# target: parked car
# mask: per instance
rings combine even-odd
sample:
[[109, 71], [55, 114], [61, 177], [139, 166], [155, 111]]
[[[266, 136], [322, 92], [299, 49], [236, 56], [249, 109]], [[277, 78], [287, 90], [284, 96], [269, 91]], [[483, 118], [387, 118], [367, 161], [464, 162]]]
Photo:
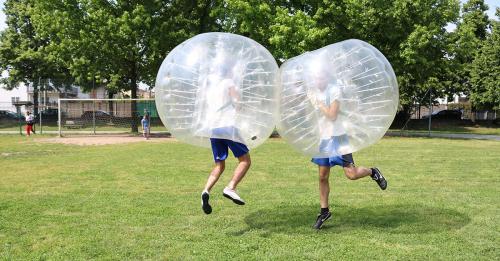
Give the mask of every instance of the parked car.
[[[461, 120], [462, 116], [462, 112], [458, 110], [440, 110], [442, 111], [437, 111], [432, 113], [432, 119], [455, 120]], [[422, 119], [428, 119], [429, 117], [429, 115], [426, 115], [422, 116]]]
[[42, 117], [45, 118], [58, 118], [58, 109], [53, 108], [49, 108], [47, 109], [42, 111], [41, 114], [42, 112]]
[[[42, 116], [42, 121], [49, 120], [57, 120], [58, 118], [58, 109], [53, 108], [49, 108], [40, 112]], [[40, 116], [39, 114], [37, 115], [35, 115], [35, 119], [38, 121]]]
[[0, 110], [0, 119], [5, 120], [20, 120], [18, 119], [24, 120], [24, 116], [23, 115], [19, 115], [16, 113], [11, 111], [5, 110]]
[[102, 124], [111, 123], [114, 117], [112, 116], [108, 113], [107, 112], [98, 110], [99, 111], [86, 111], [82, 114], [80, 118], [83, 124], [88, 125], [93, 123], [94, 118], [95, 116], [95, 120], [96, 124]]

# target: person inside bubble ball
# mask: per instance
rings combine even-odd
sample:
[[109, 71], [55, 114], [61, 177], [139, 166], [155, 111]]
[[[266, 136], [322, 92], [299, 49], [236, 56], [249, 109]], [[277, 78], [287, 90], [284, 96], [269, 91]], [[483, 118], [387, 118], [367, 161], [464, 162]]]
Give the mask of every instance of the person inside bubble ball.
[[312, 158], [312, 162], [318, 166], [319, 176], [319, 181], [320, 203], [321, 208], [313, 228], [320, 229], [325, 221], [331, 217], [328, 200], [330, 191], [329, 180], [330, 169], [337, 165], [343, 167], [344, 173], [347, 178], [351, 180], [356, 180], [364, 177], [369, 176], [377, 183], [382, 190], [386, 190], [387, 182], [381, 172], [376, 168], [359, 167], [355, 166], [352, 153], [342, 154], [342, 146], [348, 143], [347, 132], [341, 123], [343, 119], [340, 111], [342, 107], [342, 81], [328, 79], [326, 71], [320, 72], [313, 75], [312, 79], [309, 80], [311, 84], [307, 96], [311, 102], [320, 113], [319, 126], [321, 138], [320, 145], [320, 152], [339, 156], [333, 156], [325, 158]]
[[209, 214], [213, 211], [211, 205], [209, 204], [210, 192], [225, 169], [225, 161], [228, 156], [228, 150], [230, 149], [239, 162], [229, 183], [223, 190], [223, 196], [231, 200], [236, 204], [244, 206], [245, 202], [236, 192], [236, 187], [244, 177], [251, 165], [251, 161], [248, 147], [244, 144], [238, 130], [235, 126], [237, 111], [239, 107], [238, 103], [240, 98], [239, 90], [233, 79], [230, 67], [224, 67], [211, 74], [206, 78], [204, 83], [205, 99], [204, 113], [202, 115], [202, 129], [209, 130], [211, 144], [215, 165], [208, 178], [204, 189], [201, 195], [202, 203], [202, 208], [205, 214]]

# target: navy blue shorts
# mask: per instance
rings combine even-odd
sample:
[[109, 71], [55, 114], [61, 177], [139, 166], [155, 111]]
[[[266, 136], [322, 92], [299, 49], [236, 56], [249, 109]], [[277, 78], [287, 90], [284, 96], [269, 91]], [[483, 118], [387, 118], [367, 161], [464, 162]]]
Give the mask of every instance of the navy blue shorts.
[[210, 138], [212, 150], [215, 162], [224, 161], [228, 156], [228, 148], [230, 149], [235, 157], [238, 158], [248, 153], [249, 151], [248, 147], [244, 144], [230, 140], [225, 139], [211, 138]]
[[[354, 163], [353, 159], [352, 154], [345, 154], [345, 155], [329, 157], [325, 158], [312, 158], [312, 162], [320, 166], [325, 166], [332, 167], [337, 165], [339, 166], [346, 167]], [[320, 141], [320, 152], [328, 154], [338, 154], [340, 146], [344, 144], [348, 143], [347, 135], [343, 135], [339, 136], [333, 136], [329, 139], [324, 139]]]
[[319, 166], [323, 166], [332, 167], [338, 165], [338, 166], [347, 167], [354, 163], [353, 159], [352, 154], [345, 154], [345, 155], [326, 158], [312, 158], [311, 162], [315, 163]]

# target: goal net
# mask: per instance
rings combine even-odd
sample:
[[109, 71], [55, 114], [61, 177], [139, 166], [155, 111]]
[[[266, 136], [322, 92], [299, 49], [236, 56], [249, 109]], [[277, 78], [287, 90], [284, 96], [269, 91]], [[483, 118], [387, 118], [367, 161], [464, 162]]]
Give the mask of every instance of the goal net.
[[148, 115], [150, 122], [150, 130], [154, 132], [162, 132], [166, 131], [158, 115], [156, 108], [154, 99], [59, 99], [58, 110], [58, 118], [59, 136], [66, 136], [76, 134], [113, 134], [142, 132], [141, 120], [144, 115]]

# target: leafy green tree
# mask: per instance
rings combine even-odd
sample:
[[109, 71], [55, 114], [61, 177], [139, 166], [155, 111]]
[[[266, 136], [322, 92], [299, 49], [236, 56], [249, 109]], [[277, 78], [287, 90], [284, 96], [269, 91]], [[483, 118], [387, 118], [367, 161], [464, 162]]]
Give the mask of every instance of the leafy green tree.
[[324, 43], [323, 39], [328, 29], [319, 28], [313, 16], [318, 6], [322, 1], [314, 0], [310, 1], [262, 0], [252, 0], [248, 1], [238, 0], [226, 0], [221, 8], [213, 14], [218, 16], [223, 31], [240, 34], [252, 38], [264, 46], [272, 53], [279, 63], [287, 59], [307, 51], [319, 48]]
[[469, 95], [472, 89], [471, 82], [471, 73], [472, 67], [471, 65], [488, 33], [487, 30], [490, 25], [486, 12], [488, 7], [483, 0], [469, 0], [463, 5], [461, 18], [457, 25], [456, 31], [450, 35], [450, 51], [449, 55], [450, 59], [450, 66], [447, 75], [451, 82], [448, 88], [448, 93], [462, 93]]
[[65, 67], [47, 55], [47, 49], [51, 39], [43, 36], [33, 24], [33, 7], [37, 1], [29, 0], [6, 0], [4, 9], [6, 17], [7, 28], [1, 32], [0, 39], [0, 71], [7, 71], [7, 76], [0, 79], [0, 83], [4, 85], [4, 88], [11, 89], [16, 88], [22, 83], [33, 88], [34, 110], [34, 114], [38, 115], [38, 100], [39, 84], [41, 80], [48, 80], [56, 87], [67, 87], [71, 81], [69, 74]]
[[445, 40], [447, 36], [445, 28], [448, 23], [457, 19], [459, 6], [456, 0], [430, 0], [408, 1], [404, 0], [388, 1], [378, 1], [349, 1], [349, 22], [346, 26], [354, 36], [370, 43], [380, 50], [388, 59], [391, 63], [397, 76], [400, 89], [400, 102], [406, 112], [413, 102], [420, 101], [429, 88], [433, 87], [433, 93], [441, 90], [441, 72], [447, 67], [443, 59], [446, 49]]
[[[212, 27], [206, 23], [211, 19], [206, 14], [210, 9], [212, 2], [184, 1], [177, 0], [169, 1], [150, 0], [146, 1], [114, 1], [70, 0], [66, 1], [49, 0], [38, 2], [36, 6], [37, 12], [37, 24], [43, 31], [46, 36], [52, 39], [50, 47], [51, 54], [59, 60], [63, 60], [78, 84], [85, 86], [104, 85], [110, 93], [122, 90], [131, 92], [131, 98], [137, 98], [137, 89], [140, 82], [153, 86], [157, 71], [166, 54], [178, 44], [193, 35]], [[133, 124], [132, 131], [137, 132], [137, 124]], [[135, 103], [132, 103], [132, 111], [135, 111]]]
[[497, 8], [496, 13], [498, 21], [492, 20], [491, 34], [487, 38], [472, 62], [470, 73], [471, 78], [470, 81], [471, 86], [470, 95], [470, 101], [476, 108], [489, 109], [500, 109], [500, 21], [500, 8]]
[[[129, 89], [135, 98], [138, 83], [145, 83], [152, 86], [158, 69], [166, 54], [179, 43], [196, 34], [211, 31], [222, 31], [236, 33], [250, 37], [268, 48], [280, 62], [304, 52], [347, 39], [356, 38], [369, 42], [381, 51], [392, 64], [399, 81], [402, 105], [408, 107], [416, 99], [420, 99], [431, 86], [438, 95], [443, 95], [446, 86], [452, 85], [448, 79], [451, 73], [463, 71], [452, 67], [463, 64], [462, 58], [474, 57], [463, 51], [469, 36], [480, 37], [485, 25], [477, 10], [484, 10], [483, 0], [470, 0], [464, 7], [463, 21], [459, 24], [457, 31], [466, 33], [448, 34], [445, 29], [446, 25], [457, 20], [459, 13], [459, 0], [336, 0], [332, 1], [316, 0], [190, 0], [186, 1], [176, 0], [169, 1], [151, 0], [142, 1], [56, 0], [33, 1], [30, 8], [30, 18], [39, 38], [44, 40], [44, 58], [69, 70], [76, 83], [88, 89], [92, 86], [104, 85], [110, 93]], [[461, 36], [460, 41], [451, 38]]]
[[[286, 59], [309, 50], [313, 50], [323, 46], [348, 39], [355, 38], [368, 42], [380, 50], [390, 61], [396, 73], [400, 87], [401, 103], [407, 111], [416, 98], [420, 100], [431, 85], [435, 92], [442, 92], [446, 69], [448, 65], [444, 58], [448, 52], [447, 40], [449, 36], [445, 28], [447, 24], [457, 20], [459, 13], [459, 4], [457, 0], [420, 0], [416, 1], [404, 0], [387, 1], [381, 0], [338, 0], [336, 1], [272, 1], [279, 5], [271, 9], [267, 17], [269, 25], [261, 27], [270, 29], [263, 33], [263, 38], [268, 39], [271, 51], [279, 59]], [[253, 22], [252, 27], [259, 23], [259, 19], [246, 19]]]

